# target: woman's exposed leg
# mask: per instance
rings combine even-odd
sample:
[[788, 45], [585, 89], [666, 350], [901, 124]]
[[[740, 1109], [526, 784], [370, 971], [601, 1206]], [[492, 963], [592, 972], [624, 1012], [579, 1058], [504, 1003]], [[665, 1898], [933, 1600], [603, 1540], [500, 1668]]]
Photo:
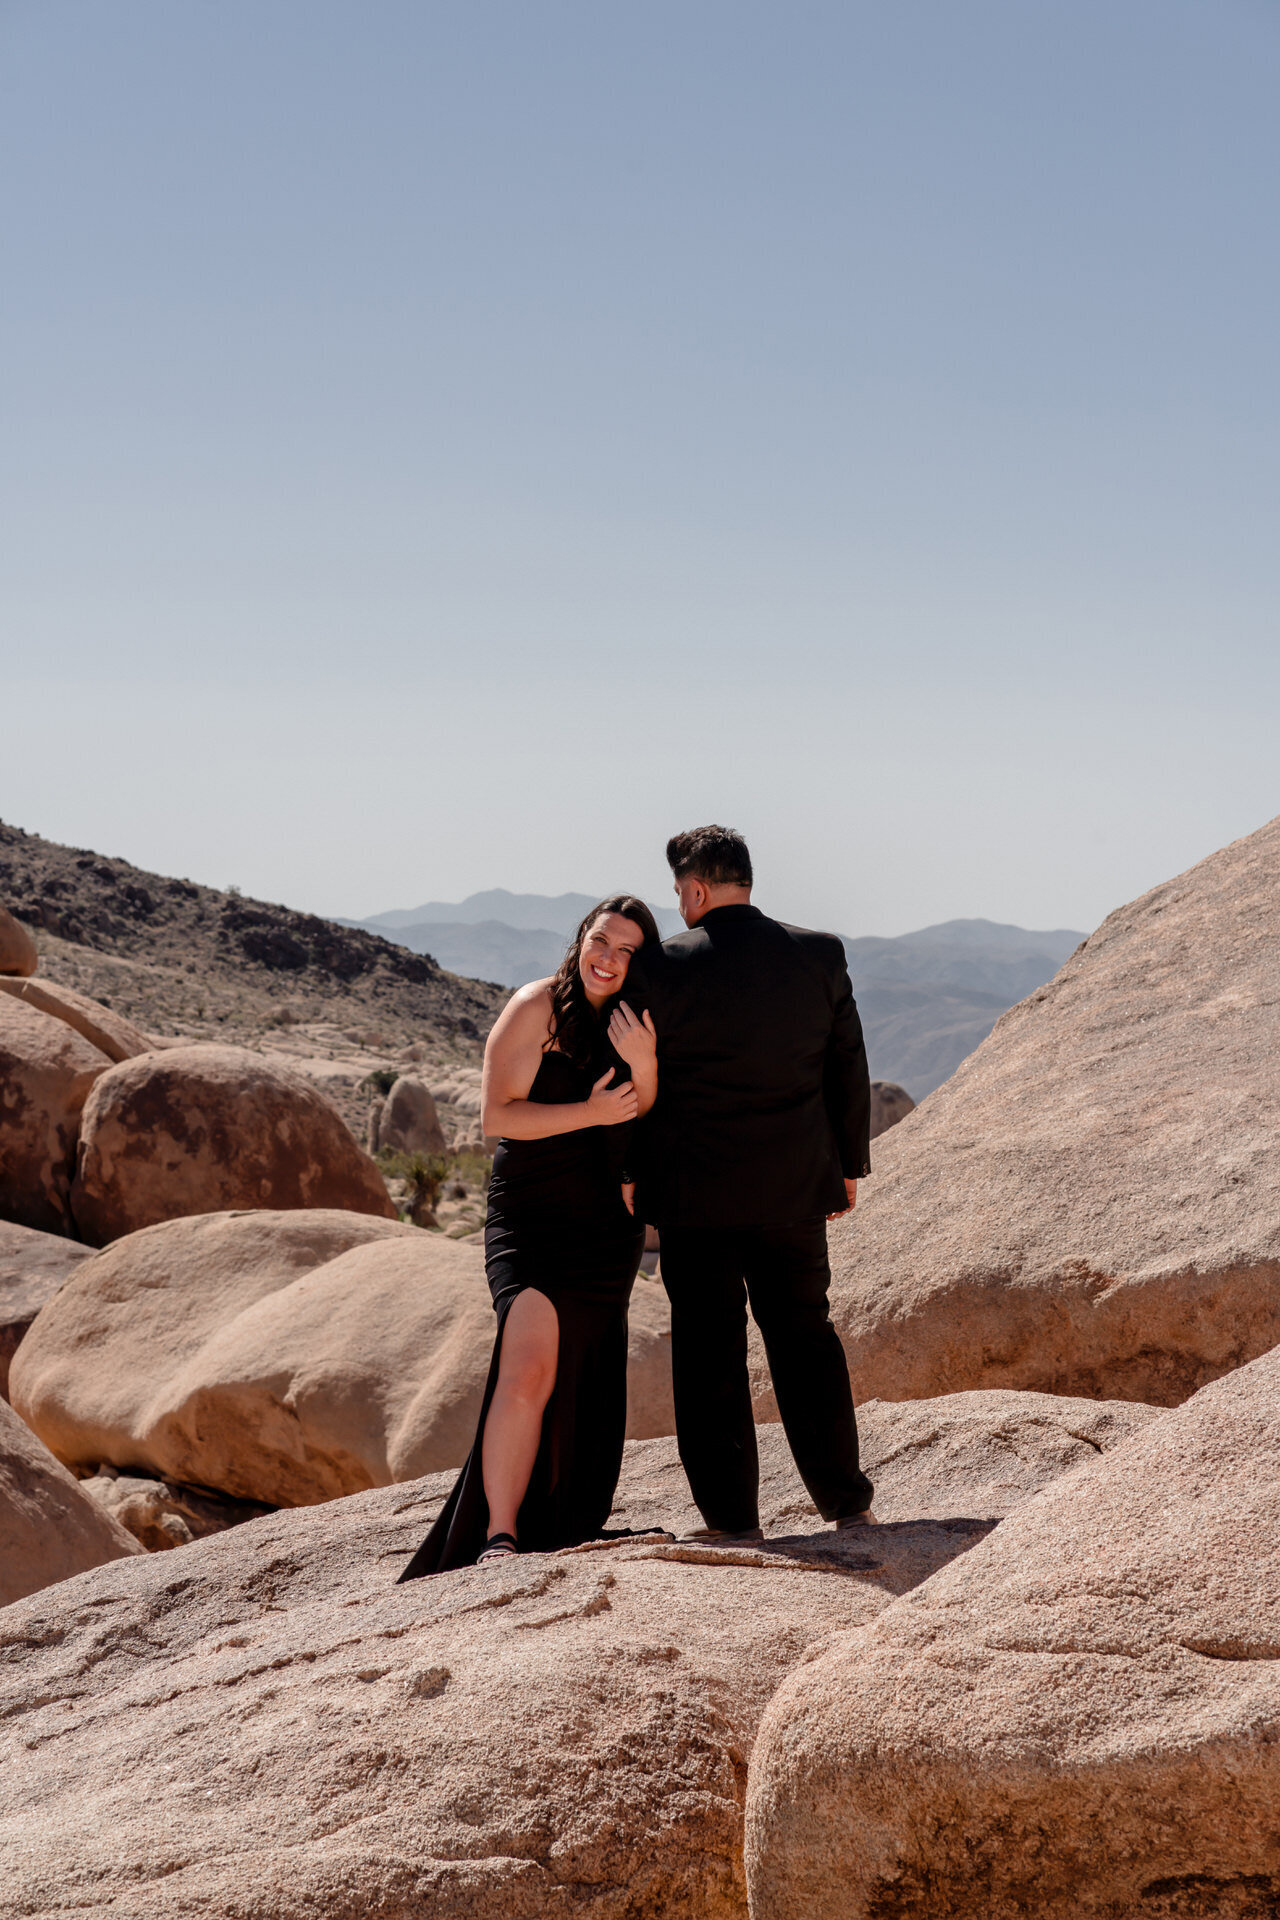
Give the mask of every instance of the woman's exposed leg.
[[485, 1424], [482, 1449], [483, 1483], [489, 1511], [488, 1537], [504, 1532], [515, 1536], [518, 1510], [527, 1490], [540, 1443], [542, 1416], [556, 1382], [560, 1328], [555, 1307], [545, 1294], [526, 1287], [511, 1305], [504, 1324], [499, 1375]]

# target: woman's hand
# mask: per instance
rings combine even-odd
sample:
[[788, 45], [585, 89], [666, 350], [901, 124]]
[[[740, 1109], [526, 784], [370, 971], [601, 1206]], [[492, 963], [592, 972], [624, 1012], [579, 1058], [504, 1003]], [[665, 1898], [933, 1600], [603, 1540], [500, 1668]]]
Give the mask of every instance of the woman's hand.
[[613, 1125], [636, 1119], [639, 1109], [639, 1103], [633, 1082], [629, 1080], [612, 1089], [609, 1085], [615, 1070], [610, 1067], [594, 1084], [586, 1105], [589, 1125]]
[[642, 1072], [656, 1060], [657, 1037], [651, 1016], [647, 1009], [639, 1019], [625, 1001], [619, 1001], [610, 1019], [608, 1033], [614, 1049], [634, 1073]]

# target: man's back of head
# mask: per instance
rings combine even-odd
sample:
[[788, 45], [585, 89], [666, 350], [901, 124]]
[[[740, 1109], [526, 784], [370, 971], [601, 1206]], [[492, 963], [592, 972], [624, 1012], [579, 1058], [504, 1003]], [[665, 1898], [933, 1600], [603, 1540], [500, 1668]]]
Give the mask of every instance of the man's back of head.
[[667, 843], [666, 856], [673, 875], [679, 910], [688, 927], [696, 926], [707, 913], [720, 906], [749, 904], [753, 882], [752, 864], [745, 840], [734, 829], [710, 825], [675, 834]]

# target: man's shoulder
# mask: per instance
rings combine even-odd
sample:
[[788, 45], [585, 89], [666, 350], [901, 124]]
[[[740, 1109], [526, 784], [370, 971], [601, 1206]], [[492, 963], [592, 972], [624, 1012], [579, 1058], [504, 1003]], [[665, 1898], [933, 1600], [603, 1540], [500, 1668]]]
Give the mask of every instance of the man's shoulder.
[[771, 923], [814, 960], [829, 969], [836, 968], [841, 969], [846, 966], [846, 956], [843, 942], [838, 935], [796, 926], [778, 921]]
[[706, 949], [710, 945], [708, 933], [701, 926], [694, 926], [664, 940], [656, 951], [664, 959], [680, 960], [696, 952]]
[[658, 943], [650, 943], [641, 948], [631, 961], [631, 968], [647, 978], [659, 976], [674, 965], [705, 949], [709, 944], [706, 934], [699, 927], [685, 930]]
[[674, 986], [679, 977], [682, 965], [706, 943], [695, 928], [674, 936], [660, 943], [648, 943], [633, 956], [623, 990], [625, 998], [629, 987], [633, 999], [642, 1001], [652, 995], [663, 995]]

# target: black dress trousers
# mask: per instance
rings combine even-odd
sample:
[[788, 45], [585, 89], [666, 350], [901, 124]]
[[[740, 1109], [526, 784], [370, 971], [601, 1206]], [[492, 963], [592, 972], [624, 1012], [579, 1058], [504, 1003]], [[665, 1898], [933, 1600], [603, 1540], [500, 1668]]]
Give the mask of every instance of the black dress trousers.
[[821, 1516], [835, 1521], [868, 1509], [874, 1488], [859, 1467], [857, 1430], [846, 1357], [828, 1312], [829, 1266], [824, 1218], [784, 1226], [731, 1228], [662, 1227], [661, 1271], [672, 1309], [674, 1395], [679, 1453], [695, 1500], [708, 1526], [741, 1532], [758, 1527], [758, 1458], [748, 1376], [746, 1308], [748, 1299], [765, 1345], [781, 1420], [798, 1470]]

